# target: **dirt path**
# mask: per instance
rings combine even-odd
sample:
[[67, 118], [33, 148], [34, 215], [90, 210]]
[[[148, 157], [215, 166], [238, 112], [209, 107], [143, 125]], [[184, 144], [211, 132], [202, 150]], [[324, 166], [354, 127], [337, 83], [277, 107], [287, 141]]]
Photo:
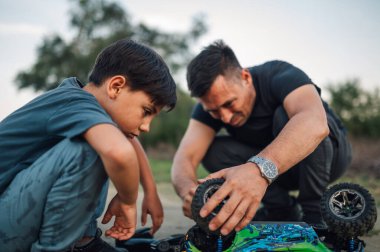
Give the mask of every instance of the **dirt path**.
[[[164, 238], [171, 235], [179, 233], [185, 233], [189, 228], [195, 224], [193, 221], [185, 217], [183, 217], [181, 207], [181, 202], [175, 193], [171, 185], [169, 184], [159, 184], [158, 189], [161, 199], [162, 203], [164, 207], [165, 219], [163, 224], [160, 229], [155, 236], [157, 238]], [[369, 237], [361, 237], [366, 243], [366, 252], [376, 252], [380, 251], [380, 218], [378, 218], [374, 229], [376, 234]], [[116, 192], [114, 188], [110, 187], [108, 200], [110, 200]], [[138, 205], [140, 208], [142, 197], [142, 191], [139, 195]], [[100, 224], [100, 228], [105, 229], [110, 225], [104, 225]], [[109, 243], [113, 244], [113, 239], [105, 238]], [[140, 222], [140, 216], [138, 220], [139, 227], [141, 227]], [[378, 216], [380, 216], [380, 209], [378, 209]], [[146, 225], [149, 226], [150, 222]]]

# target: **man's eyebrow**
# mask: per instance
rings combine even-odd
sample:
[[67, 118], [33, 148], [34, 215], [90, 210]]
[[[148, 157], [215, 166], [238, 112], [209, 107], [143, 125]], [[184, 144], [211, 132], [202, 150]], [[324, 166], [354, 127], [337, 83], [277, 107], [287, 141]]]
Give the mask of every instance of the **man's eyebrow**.
[[215, 108], [209, 109], [204, 108], [206, 112], [215, 112], [220, 108], [226, 106], [226, 105], [231, 103], [237, 99], [238, 98], [234, 98], [232, 99], [227, 101], [219, 106]]

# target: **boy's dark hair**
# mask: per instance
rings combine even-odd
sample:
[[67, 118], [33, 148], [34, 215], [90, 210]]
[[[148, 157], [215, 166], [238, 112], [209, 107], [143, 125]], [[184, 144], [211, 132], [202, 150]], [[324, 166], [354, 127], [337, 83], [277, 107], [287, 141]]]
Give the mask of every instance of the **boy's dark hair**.
[[231, 73], [237, 69], [242, 69], [232, 49], [221, 40], [218, 40], [203, 49], [190, 63], [187, 68], [187, 78], [188, 88], [191, 92], [191, 96], [196, 97], [202, 97], [210, 89], [211, 85], [219, 74], [225, 76]]
[[113, 43], [101, 51], [96, 60], [92, 70], [89, 75], [89, 81], [99, 86], [108, 78], [117, 75], [123, 75], [128, 81], [128, 85], [132, 91], [143, 91], [149, 95], [155, 105], [162, 106], [169, 110], [173, 109], [176, 103], [176, 86], [174, 81], [166, 64], [160, 56], [150, 48], [144, 45], [128, 39], [123, 39]]

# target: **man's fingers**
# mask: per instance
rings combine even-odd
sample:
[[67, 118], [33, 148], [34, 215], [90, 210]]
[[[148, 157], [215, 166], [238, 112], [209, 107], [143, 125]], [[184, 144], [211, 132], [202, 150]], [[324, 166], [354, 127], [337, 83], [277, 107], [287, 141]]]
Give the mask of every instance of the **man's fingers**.
[[259, 203], [255, 204], [252, 204], [252, 205], [248, 207], [247, 211], [244, 217], [235, 228], [235, 232], [236, 230], [237, 232], [241, 230], [251, 222], [259, 206]]
[[226, 185], [228, 184], [223, 184], [212, 196], [210, 199], [208, 199], [204, 206], [201, 208], [200, 212], [200, 216], [204, 218], [205, 217], [209, 215], [215, 207], [216, 207], [229, 195], [230, 191], [231, 191], [229, 186]]
[[224, 178], [226, 173], [226, 170], [228, 169], [222, 169], [222, 170], [209, 174], [209, 175], [202, 179], [198, 179], [199, 184], [200, 183], [204, 183], [207, 180], [217, 178]]
[[[231, 218], [235, 215], [235, 218], [238, 218], [238, 215], [240, 215], [240, 220], [244, 214], [245, 210], [249, 206], [247, 205], [245, 209], [239, 209], [238, 206], [240, 206], [241, 196], [236, 193], [232, 193], [229, 198], [219, 212], [211, 221], [209, 226], [211, 230], [215, 230], [222, 226], [226, 228], [225, 223]], [[228, 233], [230, 232], [224, 231]], [[234, 218], [233, 221], [235, 221]], [[236, 223], [237, 225], [237, 220]]]
[[242, 200], [234, 210], [232, 214], [233, 215], [230, 215], [228, 219], [222, 227], [221, 230], [222, 235], [226, 235], [230, 233], [245, 217], [247, 213], [247, 210], [250, 204], [250, 201], [246, 200]]
[[189, 191], [189, 195], [194, 196], [195, 194], [195, 190], [196, 192], [197, 187], [192, 187]]

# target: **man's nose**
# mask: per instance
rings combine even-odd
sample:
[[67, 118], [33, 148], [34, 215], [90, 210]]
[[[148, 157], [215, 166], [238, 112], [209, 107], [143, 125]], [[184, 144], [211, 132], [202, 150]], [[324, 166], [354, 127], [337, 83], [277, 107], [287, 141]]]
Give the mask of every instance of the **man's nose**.
[[227, 109], [222, 109], [224, 108], [220, 109], [220, 117], [223, 122], [227, 124], [229, 124], [233, 115], [233, 114], [234, 113]]

